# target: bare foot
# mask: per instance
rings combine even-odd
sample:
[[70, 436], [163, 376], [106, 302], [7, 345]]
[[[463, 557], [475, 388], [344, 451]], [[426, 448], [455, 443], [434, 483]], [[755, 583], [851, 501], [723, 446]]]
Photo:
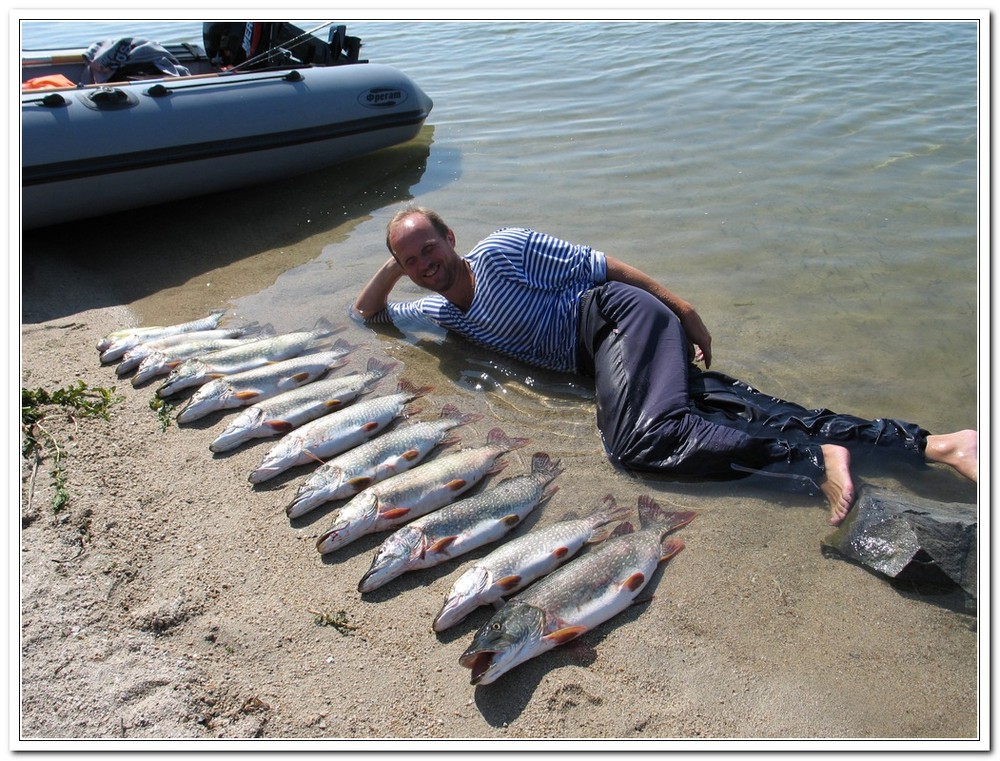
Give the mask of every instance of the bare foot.
[[835, 526], [839, 525], [846, 517], [852, 507], [855, 498], [853, 482], [850, 471], [850, 452], [845, 448], [837, 445], [825, 444], [821, 446], [823, 452], [825, 468], [825, 478], [819, 485], [829, 504], [831, 516], [830, 523]]
[[930, 461], [949, 465], [962, 475], [978, 483], [978, 431], [967, 429], [947, 434], [928, 435], [925, 456]]

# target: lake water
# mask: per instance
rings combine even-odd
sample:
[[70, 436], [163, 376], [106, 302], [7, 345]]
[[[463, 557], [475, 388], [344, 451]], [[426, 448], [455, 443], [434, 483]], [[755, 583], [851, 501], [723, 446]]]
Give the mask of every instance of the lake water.
[[[906, 22], [350, 22], [347, 31], [364, 39], [363, 58], [400, 67], [434, 99], [434, 110], [417, 141], [289, 185], [212, 197], [110, 219], [151, 248], [169, 237], [178, 256], [193, 251], [182, 277], [109, 292], [147, 324], [190, 319], [221, 303], [242, 316], [291, 330], [324, 316], [341, 321], [355, 293], [385, 257], [384, 223], [408, 199], [438, 209], [456, 232], [460, 250], [502, 225], [525, 225], [593, 246], [643, 269], [694, 304], [714, 335], [714, 368], [809, 406], [826, 406], [868, 417], [897, 416], [939, 431], [978, 426], [979, 53], [983, 30], [974, 21]], [[459, 342], [419, 347], [359, 329], [353, 335], [381, 342], [413, 371], [470, 398], [542, 441], [557, 434], [593, 449], [597, 441], [572, 436], [593, 422], [586, 387], [492, 359]], [[37, 23], [22, 27], [23, 48], [90, 42], [129, 33], [166, 41], [200, 38], [200, 23]], [[58, 233], [66, 244], [86, 246], [92, 224], [80, 223]], [[51, 244], [55, 233], [25, 235], [24, 250]], [[401, 284], [401, 299], [418, 293]]]

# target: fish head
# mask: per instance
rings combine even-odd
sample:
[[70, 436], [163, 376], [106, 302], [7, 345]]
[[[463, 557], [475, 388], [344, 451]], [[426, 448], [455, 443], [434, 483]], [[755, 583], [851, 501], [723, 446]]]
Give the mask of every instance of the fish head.
[[205, 376], [206, 372], [204, 366], [196, 361], [185, 361], [171, 371], [157, 391], [157, 395], [162, 398], [194, 385], [198, 385]]
[[238, 416], [209, 446], [210, 451], [217, 452], [224, 452], [233, 448], [252, 436], [253, 431], [260, 427], [264, 414], [263, 409], [258, 407], [250, 407]]
[[548, 644], [543, 641], [545, 615], [542, 610], [531, 605], [514, 600], [504, 605], [475, 635], [472, 643], [458, 660], [461, 665], [472, 670], [470, 683], [474, 685], [484, 685], [492, 682], [515, 667], [549, 648]]
[[485, 568], [476, 566], [470, 569], [462, 574], [455, 582], [440, 611], [435, 618], [432, 625], [433, 631], [440, 632], [462, 621], [472, 611], [489, 600], [484, 600], [484, 595], [492, 584], [492, 573]]
[[178, 423], [184, 423], [196, 420], [216, 410], [223, 408], [229, 393], [229, 386], [223, 380], [217, 380], [204, 385], [198, 390], [178, 413], [176, 419]]
[[377, 495], [370, 491], [364, 491], [357, 495], [340, 510], [332, 526], [322, 534], [317, 542], [317, 548], [322, 555], [336, 550], [352, 542], [358, 538], [370, 532], [375, 525], [377, 519], [379, 502]]
[[406, 526], [390, 535], [383, 543], [377, 551], [370, 568], [363, 576], [358, 586], [359, 592], [363, 593], [372, 591], [382, 586], [406, 571], [410, 561], [419, 558], [423, 551], [424, 535], [420, 528]]

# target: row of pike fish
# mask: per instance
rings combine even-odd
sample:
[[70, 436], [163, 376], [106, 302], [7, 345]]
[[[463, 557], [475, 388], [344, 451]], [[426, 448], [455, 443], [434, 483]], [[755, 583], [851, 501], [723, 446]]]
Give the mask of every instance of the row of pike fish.
[[[320, 553], [334, 552], [365, 535], [392, 530], [358, 585], [361, 593], [371, 592], [408, 571], [432, 567], [502, 538], [559, 489], [551, 483], [564, 470], [544, 452], [533, 454], [530, 474], [509, 477], [475, 495], [459, 498], [488, 476], [506, 468], [503, 456], [528, 442], [493, 428], [483, 446], [459, 450], [420, 464], [433, 449], [459, 442], [454, 429], [482, 418], [446, 405], [436, 420], [417, 422], [386, 432], [393, 422], [416, 411], [411, 403], [431, 390], [400, 381], [396, 393], [362, 400], [396, 365], [369, 359], [366, 371], [339, 377], [322, 377], [344, 364], [352, 346], [331, 337], [339, 330], [322, 319], [313, 330], [276, 335], [266, 327], [219, 329], [223, 312], [214, 312], [206, 318], [178, 325], [121, 329], [97, 344], [103, 364], [117, 362], [119, 376], [135, 370], [132, 382], [136, 387], [165, 374], [157, 395], [166, 399], [187, 388], [198, 387], [176, 416], [179, 423], [190, 422], [217, 410], [245, 408], [210, 445], [212, 452], [225, 452], [258, 437], [282, 437], [248, 479], [257, 484], [299, 465], [322, 463], [297, 490], [285, 513], [294, 519], [327, 502], [347, 499], [316, 544]], [[635, 601], [659, 564], [683, 549], [683, 542], [667, 535], [691, 522], [695, 512], [664, 512], [648, 496], [638, 499], [639, 531], [626, 520], [631, 511], [609, 496], [587, 517], [573, 516], [514, 538], [479, 560], [457, 578], [432, 626], [438, 633], [458, 623], [483, 604], [498, 607], [459, 660], [471, 673], [471, 684], [488, 684], [524, 661], [571, 640], [621, 612]], [[595, 548], [574, 559], [586, 544]]]

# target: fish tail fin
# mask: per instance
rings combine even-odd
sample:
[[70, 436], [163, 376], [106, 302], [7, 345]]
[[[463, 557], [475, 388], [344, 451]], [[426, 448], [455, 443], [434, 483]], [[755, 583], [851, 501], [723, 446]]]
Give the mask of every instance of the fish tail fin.
[[493, 446], [497, 446], [509, 451], [523, 447], [531, 440], [527, 438], [517, 438], [508, 436], [501, 428], [495, 427], [488, 432], [487, 439], [487, 443]]
[[653, 498], [647, 495], [643, 495], [638, 498], [638, 509], [640, 522], [643, 527], [654, 525], [662, 525], [664, 533], [678, 529], [690, 523], [696, 516], [696, 511], [664, 511]]
[[685, 546], [684, 542], [679, 539], [665, 539], [661, 541], [660, 549], [661, 555], [661, 562], [668, 560], [680, 552]]
[[408, 394], [413, 399], [424, 396], [432, 391], [434, 387], [430, 386], [416, 387], [411, 381], [404, 379], [400, 379], [397, 389], [401, 393]]
[[316, 322], [313, 328], [313, 332], [317, 334], [317, 337], [322, 336], [329, 336], [343, 331], [347, 328], [346, 324], [333, 325], [325, 316], [321, 316]]
[[454, 421], [456, 426], [460, 426], [469, 424], [476, 422], [485, 416], [479, 413], [462, 413], [456, 405], [450, 403], [443, 406], [440, 417], [443, 419], [450, 419]]
[[590, 516], [594, 525], [588, 543], [597, 543], [605, 540], [612, 534], [613, 528], [612, 524], [624, 520], [630, 512], [629, 508], [618, 505], [613, 495], [609, 494], [601, 499], [601, 507]]
[[388, 374], [398, 366], [399, 362], [385, 362], [376, 357], [370, 357], [367, 363], [366, 371], [374, 375], [378, 375], [379, 379]]
[[550, 481], [564, 471], [560, 464], [561, 460], [552, 460], [548, 454], [544, 452], [537, 452], [532, 456], [531, 469], [532, 473], [543, 476]]
[[353, 344], [342, 338], [338, 339], [332, 344], [331, 349], [340, 351], [349, 352], [353, 351], [358, 348], [361, 344]]

